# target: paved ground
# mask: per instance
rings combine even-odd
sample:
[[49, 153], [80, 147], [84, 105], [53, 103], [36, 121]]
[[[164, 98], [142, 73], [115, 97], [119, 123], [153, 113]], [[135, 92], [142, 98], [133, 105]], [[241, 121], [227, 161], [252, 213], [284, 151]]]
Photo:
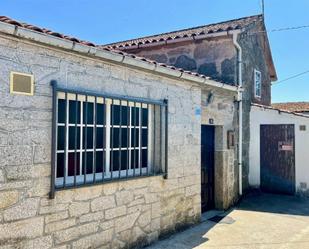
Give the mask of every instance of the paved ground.
[[265, 194], [252, 194], [244, 199], [239, 206], [228, 212], [224, 213], [225, 217], [218, 223], [207, 220], [196, 226], [183, 232], [177, 234], [165, 240], [159, 241], [146, 249], [164, 249], [168, 248], [183, 249], [189, 249], [193, 248], [200, 249], [208, 248], [225, 249], [278, 249], [309, 249], [309, 199], [303, 200], [295, 197]]

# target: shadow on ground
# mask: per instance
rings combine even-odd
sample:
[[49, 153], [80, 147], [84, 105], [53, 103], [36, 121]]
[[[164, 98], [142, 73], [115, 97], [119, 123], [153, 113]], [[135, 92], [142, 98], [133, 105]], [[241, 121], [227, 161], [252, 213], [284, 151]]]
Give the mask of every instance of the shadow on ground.
[[255, 191], [246, 195], [242, 200], [237, 206], [236, 209], [240, 210], [261, 212], [276, 213], [281, 214], [296, 215], [309, 216], [309, 198], [302, 198], [294, 196], [286, 195], [279, 195], [273, 194], [263, 193]]

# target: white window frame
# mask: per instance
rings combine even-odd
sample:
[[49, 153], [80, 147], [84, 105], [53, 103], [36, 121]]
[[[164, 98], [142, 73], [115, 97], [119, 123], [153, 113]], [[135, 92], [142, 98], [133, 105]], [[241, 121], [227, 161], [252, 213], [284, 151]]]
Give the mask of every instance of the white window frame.
[[[138, 166], [135, 170], [131, 168], [131, 153], [129, 153], [128, 163], [129, 162], [128, 170], [120, 170], [120, 177], [119, 174], [119, 170], [114, 170], [112, 175], [111, 173], [110, 154], [111, 151], [119, 151], [119, 148], [111, 149], [110, 143], [111, 139], [111, 113], [112, 99], [99, 97], [96, 97], [96, 103], [105, 104], [106, 111], [105, 118], [106, 116], [105, 124], [96, 124], [96, 128], [104, 128], [105, 136], [105, 148], [96, 148], [95, 151], [105, 151], [105, 155], [104, 159], [105, 161], [104, 180], [119, 178], [129, 176], [139, 176], [151, 172], [153, 168], [152, 163], [152, 155], [151, 151], [152, 145], [151, 141], [153, 139], [151, 130], [153, 129], [153, 125], [151, 121], [151, 115], [153, 108], [153, 104], [148, 104], [136, 102], [134, 107], [134, 102], [130, 101], [122, 100], [121, 105], [130, 107], [130, 116], [129, 125], [121, 125], [122, 128], [128, 128], [129, 132], [129, 142], [130, 146], [128, 147], [121, 148], [121, 150], [138, 150]], [[76, 184], [84, 184], [84, 175], [82, 171], [83, 157], [83, 152], [86, 152], [83, 148], [83, 131], [82, 127], [86, 126], [83, 122], [83, 102], [95, 103], [95, 97], [89, 95], [86, 102], [86, 96], [78, 94], [77, 100], [80, 102], [80, 123], [77, 123], [77, 127], [80, 128], [80, 134], [79, 149], [73, 149], [69, 150], [69, 127], [75, 127], [75, 124], [69, 124], [69, 100], [76, 100], [76, 94], [67, 94], [67, 96], [62, 92], [57, 92], [57, 100], [62, 99], [66, 100], [66, 124], [57, 122], [56, 127], [61, 126], [66, 127], [65, 147], [65, 150], [58, 150], [56, 145], [56, 155], [59, 153], [66, 153], [64, 164], [66, 169], [65, 176], [65, 185], [72, 185], [74, 182], [74, 176], [68, 176], [68, 153], [73, 153], [76, 151], [79, 155], [79, 172], [76, 172]], [[143, 126], [139, 125], [134, 127], [139, 129], [139, 143], [142, 143], [142, 129], [148, 129], [148, 141], [147, 146], [142, 147], [138, 146], [134, 148], [131, 144], [131, 132], [133, 127], [132, 122], [131, 108], [135, 107], [139, 108], [139, 122], [142, 122], [142, 108], [148, 108], [148, 126]], [[103, 172], [93, 173], [86, 174], [86, 183], [92, 183], [94, 175], [96, 180], [102, 180], [103, 176]], [[141, 150], [147, 149], [147, 166], [141, 169]], [[57, 177], [57, 166], [55, 169], [55, 185], [60, 187], [64, 185], [64, 177]], [[114, 99], [112, 104], [117, 105], [120, 105], [120, 100]], [[91, 149], [87, 148], [87, 152], [94, 152], [94, 147]], [[87, 124], [88, 127], [94, 127], [94, 124]], [[119, 128], [120, 125], [113, 125], [114, 128]], [[94, 104], [94, 115], [96, 112]], [[93, 138], [93, 143], [96, 141]]]
[[[255, 69], [254, 72], [254, 94], [256, 98], [261, 98], [262, 92], [262, 75], [261, 71]], [[257, 77], [259, 74], [259, 83], [258, 81], [258, 77]], [[258, 92], [258, 86], [259, 88], [259, 95]]]

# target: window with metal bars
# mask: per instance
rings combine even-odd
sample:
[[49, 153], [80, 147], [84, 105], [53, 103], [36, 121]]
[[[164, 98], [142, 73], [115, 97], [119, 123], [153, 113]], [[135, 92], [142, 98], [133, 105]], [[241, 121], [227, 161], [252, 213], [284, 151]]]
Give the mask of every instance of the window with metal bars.
[[102, 94], [59, 87], [53, 80], [53, 133], [52, 156], [52, 171], [51, 198], [56, 190], [102, 183], [117, 180], [122, 180], [137, 177], [153, 176], [158, 174], [167, 176], [167, 100], [158, 101], [146, 99], [133, 98], [122, 96]]

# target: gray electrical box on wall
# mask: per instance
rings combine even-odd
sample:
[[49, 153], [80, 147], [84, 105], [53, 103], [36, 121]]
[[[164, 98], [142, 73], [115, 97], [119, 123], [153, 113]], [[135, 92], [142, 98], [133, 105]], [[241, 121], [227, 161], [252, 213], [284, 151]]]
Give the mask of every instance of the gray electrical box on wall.
[[22, 73], [16, 72], [11, 72], [10, 75], [10, 93], [13, 94], [32, 95], [34, 94], [34, 79], [33, 75], [29, 74]]

